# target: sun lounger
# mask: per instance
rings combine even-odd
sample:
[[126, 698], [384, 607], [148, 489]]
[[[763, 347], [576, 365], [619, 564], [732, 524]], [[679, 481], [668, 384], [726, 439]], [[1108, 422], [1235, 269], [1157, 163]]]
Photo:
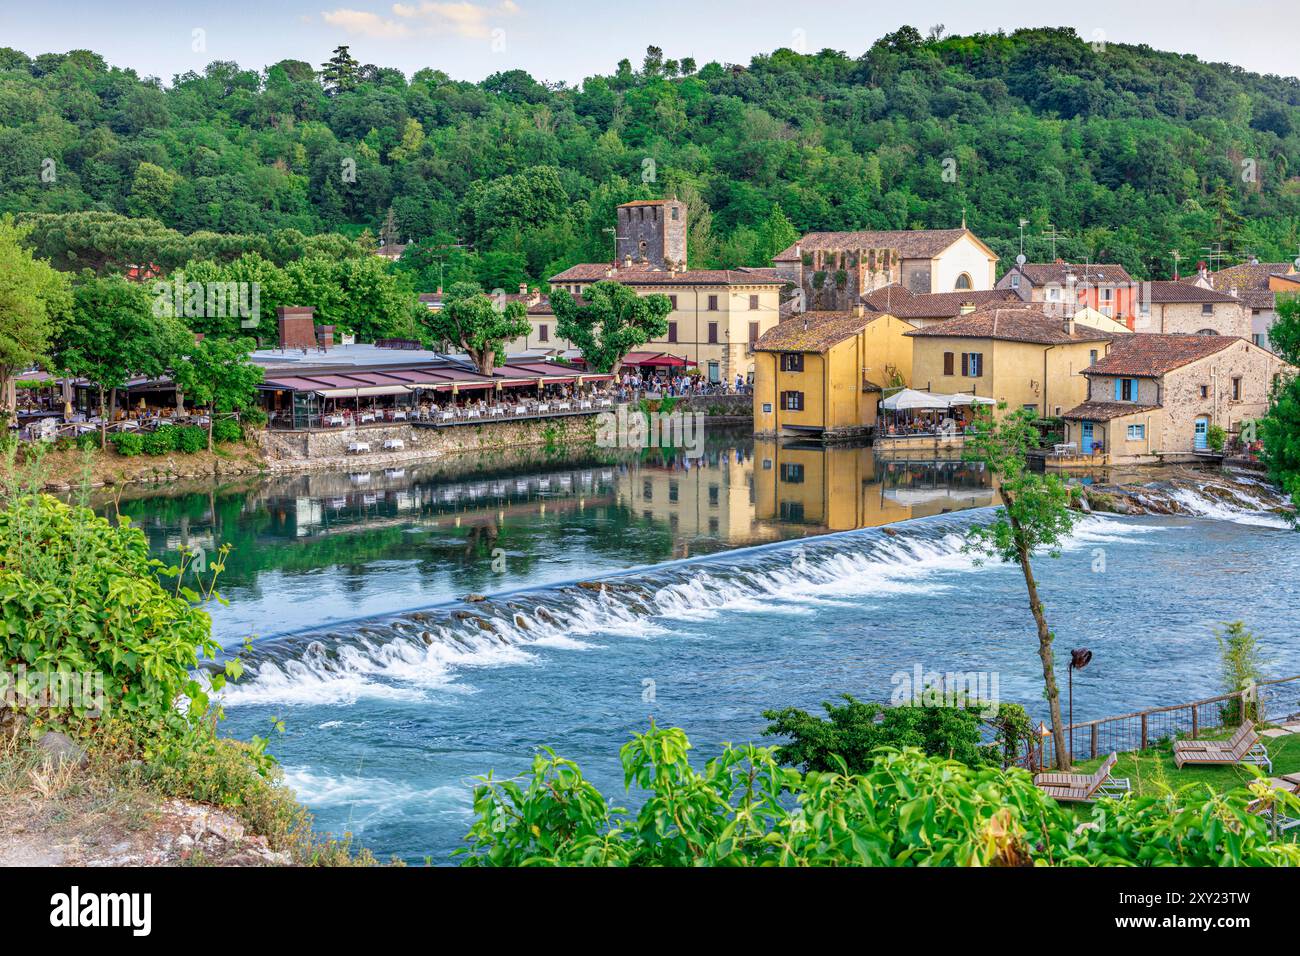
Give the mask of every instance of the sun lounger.
[[1271, 772], [1272, 766], [1271, 760], [1251, 721], [1245, 721], [1228, 743], [1235, 741], [1231, 746], [1201, 748], [1175, 748], [1174, 755], [1176, 766], [1180, 769], [1186, 765], [1253, 765], [1265, 767]]
[[1093, 802], [1102, 797], [1120, 797], [1130, 792], [1130, 781], [1126, 778], [1112, 778], [1110, 773], [1117, 761], [1117, 754], [1112, 753], [1092, 775], [1054, 772], [1035, 774], [1034, 782], [1043, 792], [1061, 802]]
[[1231, 737], [1225, 740], [1184, 739], [1175, 741], [1173, 747], [1175, 753], [1195, 751], [1213, 751], [1230, 752], [1234, 749], [1245, 739], [1254, 732], [1254, 724], [1248, 720], [1240, 725]]

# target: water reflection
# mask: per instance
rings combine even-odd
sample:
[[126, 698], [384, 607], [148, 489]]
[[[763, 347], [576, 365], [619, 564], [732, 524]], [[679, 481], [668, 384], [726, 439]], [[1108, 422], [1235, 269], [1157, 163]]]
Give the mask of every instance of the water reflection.
[[213, 609], [215, 629], [226, 642], [444, 602], [474, 593], [491, 594], [776, 540], [865, 527], [994, 503], [994, 494], [980, 466], [958, 461], [877, 461], [869, 447], [834, 447], [755, 441], [749, 434], [714, 434], [699, 459], [659, 448], [636, 454], [577, 448], [565, 451], [519, 450], [351, 474], [334, 472], [272, 477], [232, 486], [147, 494], [113, 505], [143, 528], [155, 553], [175, 563], [181, 546], [211, 555], [224, 544], [232, 547], [220, 585], [232, 606]]

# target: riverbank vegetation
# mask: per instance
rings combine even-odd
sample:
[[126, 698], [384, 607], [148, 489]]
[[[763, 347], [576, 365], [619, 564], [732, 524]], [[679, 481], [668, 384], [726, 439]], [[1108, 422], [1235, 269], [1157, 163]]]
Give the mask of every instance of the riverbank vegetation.
[[[1269, 412], [1259, 423], [1259, 435], [1264, 445], [1262, 457], [1272, 479], [1291, 497], [1293, 504], [1300, 505], [1300, 375], [1292, 374], [1285, 375], [1275, 383], [1271, 394]], [[1279, 355], [1294, 367], [1300, 367], [1300, 295], [1278, 295], [1276, 307], [1277, 318], [1269, 333], [1272, 346]], [[1293, 514], [1292, 522], [1300, 522], [1300, 515]]]
[[[1251, 794], [1236, 790], [1185, 800], [1163, 795], [1134, 795], [1118, 800], [1103, 799], [1077, 816], [1035, 787], [1029, 773], [929, 756], [914, 748], [880, 750], [862, 771], [802, 772], [782, 766], [774, 748], [727, 745], [699, 771], [689, 761], [690, 743], [684, 730], [652, 726], [621, 749], [625, 786], [646, 798], [634, 815], [614, 805], [584, 777], [579, 766], [545, 749], [521, 777], [506, 780], [484, 777], [474, 793], [475, 820], [458, 855], [466, 865], [676, 866], [837, 865], [899, 866], [1300, 865], [1300, 845], [1274, 840], [1266, 820], [1248, 809]], [[1295, 797], [1276, 797], [1288, 809], [1300, 807]]]
[[[215, 665], [219, 652], [204, 605], [219, 598], [217, 586], [227, 551], [196, 562], [191, 554], [171, 568], [150, 557], [144, 534], [126, 519], [111, 521], [78, 504], [67, 504], [35, 490], [42, 484], [38, 464], [20, 475], [11, 460], [0, 488], [0, 647], [4, 685], [0, 700], [0, 735], [5, 738], [0, 770], [0, 796], [31, 800], [23, 779], [52, 797], [129, 793], [121, 807], [176, 797], [228, 809], [273, 852], [299, 862], [341, 862], [353, 859], [348, 846], [313, 836], [309, 817], [283, 785], [263, 737], [242, 743], [220, 736], [221, 709], [210, 696], [243, 671], [237, 656]], [[0, 815], [20, 813], [12, 803]]]

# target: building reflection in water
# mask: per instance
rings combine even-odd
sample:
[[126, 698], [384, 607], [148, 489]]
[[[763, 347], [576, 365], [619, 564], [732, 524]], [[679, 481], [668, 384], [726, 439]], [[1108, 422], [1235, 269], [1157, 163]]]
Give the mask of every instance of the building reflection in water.
[[756, 521], [784, 526], [800, 525], [810, 533], [842, 531], [875, 526], [951, 511], [993, 505], [996, 498], [984, 464], [953, 459], [907, 460], [877, 460], [870, 446], [851, 447], [758, 440], [754, 444]]

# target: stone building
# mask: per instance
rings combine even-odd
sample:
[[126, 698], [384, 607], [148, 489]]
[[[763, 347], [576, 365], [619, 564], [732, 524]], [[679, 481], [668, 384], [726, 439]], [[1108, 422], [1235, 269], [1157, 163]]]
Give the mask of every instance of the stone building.
[[1069, 263], [1059, 259], [1052, 263], [1027, 263], [1014, 265], [998, 282], [996, 288], [1015, 292], [1023, 301], [1058, 306], [1058, 312], [1088, 308], [1131, 327], [1136, 317], [1140, 287], [1122, 265]]
[[1145, 333], [1217, 335], [1249, 338], [1251, 334], [1251, 313], [1236, 295], [1179, 281], [1154, 281], [1145, 283], [1139, 296], [1134, 331]]
[[895, 283], [916, 294], [993, 289], [997, 255], [966, 228], [942, 230], [921, 230], [822, 232], [809, 233], [772, 258], [777, 275], [791, 283], [804, 300], [802, 311], [845, 310], [858, 305], [863, 295]]
[[1076, 442], [1080, 453], [1103, 456], [1111, 464], [1191, 459], [1210, 450], [1210, 429], [1216, 426], [1228, 434], [1267, 412], [1269, 392], [1276, 378], [1290, 368], [1273, 354], [1237, 336], [1139, 333], [1115, 338], [1108, 355], [1082, 372], [1088, 384], [1084, 401], [1065, 412], [1067, 442]]
[[1248, 262], [1213, 272], [1202, 266], [1197, 275], [1181, 280], [1186, 283], [1236, 296], [1250, 313], [1250, 338], [1255, 345], [1272, 350], [1268, 334], [1276, 319], [1276, 297], [1278, 293], [1300, 294], [1300, 275], [1294, 263], [1260, 263], [1256, 258]]
[[675, 199], [631, 201], [617, 207], [615, 245], [617, 262], [622, 266], [637, 266], [666, 270], [685, 269], [687, 262], [687, 209], [685, 204]]

